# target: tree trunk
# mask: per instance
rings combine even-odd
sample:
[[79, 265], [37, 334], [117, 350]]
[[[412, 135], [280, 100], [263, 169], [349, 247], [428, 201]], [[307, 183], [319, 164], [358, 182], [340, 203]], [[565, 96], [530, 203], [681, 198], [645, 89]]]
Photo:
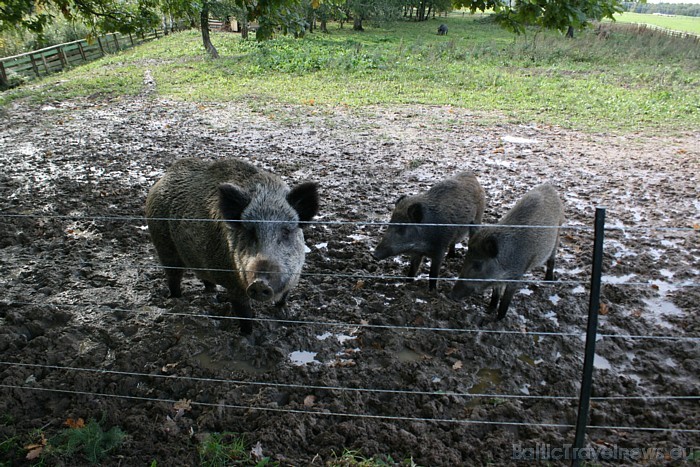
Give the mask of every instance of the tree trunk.
[[567, 30], [566, 36], [564, 37], [569, 38], [573, 38], [574, 36], [574, 30], [573, 26], [569, 26]]
[[327, 21], [325, 18], [320, 20], [320, 28], [323, 33], [328, 33], [327, 25]]
[[209, 31], [209, 6], [207, 2], [204, 2], [201, 13], [200, 17], [202, 37], [204, 46], [206, 50], [212, 58], [219, 58], [218, 52], [212, 43], [210, 38]]
[[362, 24], [362, 18], [360, 15], [356, 15], [353, 20], [353, 30], [359, 31], [363, 31], [364, 30]]

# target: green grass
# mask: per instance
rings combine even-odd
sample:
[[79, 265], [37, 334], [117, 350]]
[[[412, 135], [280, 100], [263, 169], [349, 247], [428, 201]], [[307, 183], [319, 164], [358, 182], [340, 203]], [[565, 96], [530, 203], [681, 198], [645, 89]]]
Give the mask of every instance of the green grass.
[[[361, 107], [369, 105], [444, 105], [469, 109], [493, 120], [554, 125], [586, 131], [631, 132], [675, 132], [700, 127], [700, 49], [696, 44], [660, 35], [649, 37], [616, 32], [603, 39], [592, 31], [582, 32], [572, 41], [553, 31], [515, 37], [481, 16], [457, 15], [421, 23], [403, 22], [359, 32], [331, 26], [331, 34], [313, 33], [300, 40], [282, 36], [267, 42], [241, 41], [239, 34], [213, 33], [213, 40], [223, 58], [213, 61], [204, 54], [198, 30], [183, 32], [15, 90], [0, 94], [0, 106], [20, 97], [39, 102], [95, 95], [135, 95], [142, 91], [143, 71], [149, 69], [157, 84], [157, 92], [161, 97], [198, 102], [236, 102], [251, 105], [262, 111], [282, 104]], [[449, 36], [437, 36], [436, 30], [440, 21], [449, 24]]]
[[700, 35], [700, 17], [680, 16], [667, 16], [648, 14], [644, 14], [629, 12], [625, 12], [615, 16], [616, 21], [623, 23], [628, 23], [647, 24], [672, 30], [690, 33]]
[[221, 433], [211, 433], [203, 440], [199, 447], [200, 463], [201, 467], [220, 467], [232, 465], [240, 465], [260, 467], [278, 465], [266, 457], [260, 459], [256, 459], [252, 456], [250, 447], [243, 437], [235, 433], [227, 432]]

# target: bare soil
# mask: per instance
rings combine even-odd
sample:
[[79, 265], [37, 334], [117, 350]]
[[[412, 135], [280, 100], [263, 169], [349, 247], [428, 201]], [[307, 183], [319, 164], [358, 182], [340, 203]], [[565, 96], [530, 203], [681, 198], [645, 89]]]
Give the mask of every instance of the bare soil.
[[[700, 397], [699, 231], [691, 229], [700, 219], [700, 132], [669, 136], [587, 134], [550, 127], [491, 123], [499, 118], [447, 107], [411, 106], [360, 109], [232, 104], [189, 104], [158, 99], [147, 90], [136, 98], [103, 96], [39, 106], [20, 101], [5, 108], [0, 133], [0, 439], [15, 437], [28, 445], [35, 429], [54, 436], [68, 418], [101, 419], [105, 429], [118, 426], [128, 437], [103, 463], [109, 465], [199, 465], [201, 441], [211, 432], [236, 432], [281, 465], [324, 465], [348, 449], [394, 463], [411, 459], [419, 465], [511, 464], [515, 449], [572, 444], [583, 358], [595, 207], [606, 206], [608, 230], [605, 249], [603, 295], [593, 393], [595, 397], [625, 396], [637, 399], [593, 400], [590, 424], [604, 428], [588, 428], [590, 447], [658, 448], [662, 456], [651, 463], [673, 462], [679, 451], [700, 446]], [[181, 157], [242, 158], [278, 174], [291, 185], [304, 180], [319, 181], [323, 198], [319, 223], [306, 228], [307, 259], [302, 280], [292, 294], [286, 315], [272, 306], [257, 305], [253, 335], [247, 339], [215, 317], [228, 313], [224, 290], [209, 295], [192, 274], [186, 276], [182, 299], [170, 299], [142, 218], [146, 192], [172, 162]], [[407, 266], [406, 258], [377, 262], [370, 256], [382, 233], [379, 226], [360, 223], [386, 221], [398, 195], [426, 190], [435, 182], [465, 168], [473, 170], [488, 194], [484, 223], [493, 223], [531, 187], [546, 181], [556, 185], [565, 204], [567, 220], [555, 270], [556, 284], [542, 284], [544, 269], [529, 274], [503, 322], [482, 324], [488, 294], [456, 303], [446, 296], [460, 268], [464, 245], [444, 265], [437, 293], [427, 291], [427, 265], [414, 283], [400, 280]], [[49, 464], [82, 465], [88, 461], [80, 453], [46, 458]], [[25, 451], [0, 452], [0, 462], [23, 464]]]

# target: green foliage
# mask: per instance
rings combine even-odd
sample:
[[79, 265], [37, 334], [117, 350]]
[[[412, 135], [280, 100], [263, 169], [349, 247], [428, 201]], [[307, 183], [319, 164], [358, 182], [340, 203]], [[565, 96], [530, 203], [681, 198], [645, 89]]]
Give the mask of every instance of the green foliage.
[[50, 453], [62, 456], [71, 456], [77, 452], [80, 451], [91, 464], [95, 464], [107, 457], [109, 453], [121, 444], [126, 434], [117, 427], [112, 427], [109, 431], [104, 431], [100, 423], [91, 418], [88, 423], [81, 427], [71, 428], [64, 429], [57, 435], [49, 440]]
[[592, 21], [598, 21], [604, 18], [612, 19], [615, 14], [622, 11], [621, 0], [534, 0], [453, 0], [453, 4], [459, 8], [468, 8], [473, 12], [480, 11], [493, 10], [495, 21], [503, 27], [518, 34], [526, 33], [528, 26], [537, 26], [541, 28], [564, 31], [570, 27], [576, 29], [582, 29], [588, 27]]
[[332, 459], [327, 462], [328, 467], [388, 467], [392, 466], [413, 467], [420, 467], [413, 460], [412, 458], [406, 459], [400, 462], [395, 461], [391, 456], [382, 456], [383, 458], [374, 457], [368, 458], [364, 456], [358, 451], [345, 449], [340, 457], [334, 453]]
[[0, 57], [6, 57], [54, 45], [81, 39], [85, 38], [90, 32], [89, 28], [81, 22], [68, 20], [61, 16], [57, 16], [44, 30], [41, 34], [15, 29], [9, 29], [0, 31]]
[[82, 19], [86, 24], [90, 24], [93, 29], [106, 32], [116, 32], [129, 33], [158, 24], [159, 20], [157, 13], [158, 0], [44, 0], [40, 2], [32, 0], [4, 0], [0, 5], [0, 31], [5, 31], [11, 29], [31, 31], [41, 37], [44, 33], [57, 18], [62, 17], [68, 20]]
[[15, 436], [11, 436], [0, 440], [0, 466], [11, 466], [19, 463], [22, 458], [25, 451], [22, 448], [19, 438]]
[[667, 2], [659, 3], [635, 2], [623, 2], [622, 5], [625, 11], [643, 14], [652, 14], [673, 15], [695, 17], [700, 17], [700, 4], [696, 3], [671, 3]]
[[255, 459], [251, 454], [251, 452], [244, 438], [235, 433], [227, 432], [221, 433], [211, 433], [202, 441], [199, 447], [200, 461], [202, 467], [220, 467], [232, 465], [244, 465], [261, 467], [269, 465], [273, 465], [268, 458]]

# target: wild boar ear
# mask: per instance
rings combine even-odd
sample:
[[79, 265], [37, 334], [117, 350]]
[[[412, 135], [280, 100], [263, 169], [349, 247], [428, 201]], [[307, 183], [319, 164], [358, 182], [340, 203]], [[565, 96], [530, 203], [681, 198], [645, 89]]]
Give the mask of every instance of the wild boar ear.
[[221, 184], [219, 187], [219, 208], [224, 219], [237, 221], [241, 219], [242, 213], [251, 201], [249, 194], [245, 192], [238, 187], [231, 184]]
[[490, 236], [485, 239], [484, 244], [484, 250], [488, 257], [493, 258], [498, 257], [498, 244], [497, 240], [494, 236]]
[[411, 203], [407, 208], [407, 213], [409, 218], [412, 223], [421, 223], [424, 215], [423, 210], [423, 204], [419, 202]]
[[309, 221], [318, 213], [320, 205], [318, 190], [318, 184], [314, 182], [305, 182], [296, 186], [287, 194], [286, 198], [291, 207], [295, 209], [299, 216], [299, 220], [303, 222]]

